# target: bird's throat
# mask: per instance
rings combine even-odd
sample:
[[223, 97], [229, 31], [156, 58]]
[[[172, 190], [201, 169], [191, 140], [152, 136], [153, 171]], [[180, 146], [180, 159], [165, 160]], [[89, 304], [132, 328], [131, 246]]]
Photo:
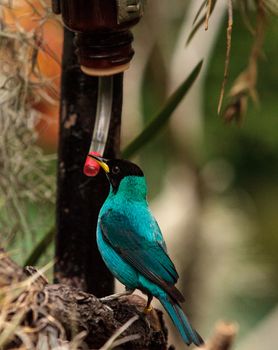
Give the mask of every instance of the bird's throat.
[[109, 196], [112, 199], [111, 197], [116, 197], [117, 199], [128, 200], [132, 200], [137, 201], [146, 200], [147, 190], [146, 182], [144, 177], [142, 176], [125, 176], [121, 181], [118, 187], [116, 188], [111, 185]]

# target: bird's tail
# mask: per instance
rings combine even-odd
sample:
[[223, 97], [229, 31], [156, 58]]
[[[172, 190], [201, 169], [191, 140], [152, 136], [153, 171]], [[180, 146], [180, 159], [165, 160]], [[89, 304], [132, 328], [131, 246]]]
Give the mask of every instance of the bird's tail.
[[188, 346], [192, 343], [193, 343], [197, 346], [201, 346], [204, 342], [200, 335], [193, 329], [179, 304], [173, 300], [168, 296], [164, 296], [159, 298], [160, 301], [168, 313], [177, 329], [178, 329], [184, 341]]

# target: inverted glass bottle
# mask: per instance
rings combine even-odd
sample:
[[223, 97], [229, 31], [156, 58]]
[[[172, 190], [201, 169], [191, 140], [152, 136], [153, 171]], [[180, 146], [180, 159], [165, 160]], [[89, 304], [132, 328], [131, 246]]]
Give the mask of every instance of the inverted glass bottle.
[[60, 0], [60, 7], [64, 24], [71, 30], [76, 33], [75, 43], [77, 48], [76, 52], [78, 56], [81, 69], [87, 74], [99, 76], [116, 74], [127, 69], [134, 53], [131, 44], [134, 38], [128, 29], [138, 22], [140, 16], [133, 18], [129, 21], [123, 22], [118, 22], [119, 3], [115, 0]]

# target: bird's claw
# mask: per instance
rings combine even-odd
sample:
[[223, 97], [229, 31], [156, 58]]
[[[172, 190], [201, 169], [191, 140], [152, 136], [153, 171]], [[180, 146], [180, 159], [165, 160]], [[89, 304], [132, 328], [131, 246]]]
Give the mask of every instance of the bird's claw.
[[145, 315], [149, 314], [153, 309], [154, 308], [150, 305], [145, 307], [143, 312], [144, 312]]

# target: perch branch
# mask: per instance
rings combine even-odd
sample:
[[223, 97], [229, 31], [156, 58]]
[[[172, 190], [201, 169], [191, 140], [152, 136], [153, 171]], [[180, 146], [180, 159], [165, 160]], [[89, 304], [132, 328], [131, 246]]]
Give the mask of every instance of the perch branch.
[[0, 248], [0, 349], [7, 349], [52, 349], [59, 346], [67, 350], [88, 348], [93, 349], [106, 349], [108, 345], [116, 346], [121, 344], [121, 349], [154, 349], [160, 350], [167, 349], [167, 331], [165, 327], [161, 312], [155, 310], [148, 316], [144, 315], [143, 311], [146, 301], [142, 298], [135, 295], [103, 302], [93, 295], [79, 290], [69, 285], [57, 284], [49, 284], [43, 275], [32, 267], [21, 268]]

